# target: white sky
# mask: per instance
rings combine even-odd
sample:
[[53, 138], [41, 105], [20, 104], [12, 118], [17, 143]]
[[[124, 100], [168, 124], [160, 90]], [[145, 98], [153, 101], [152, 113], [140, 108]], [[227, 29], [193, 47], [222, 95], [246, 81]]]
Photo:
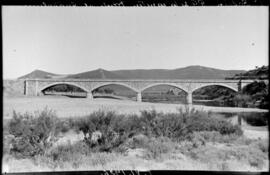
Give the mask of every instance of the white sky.
[[2, 10], [3, 32], [3, 78], [16, 78], [37, 69], [60, 74], [70, 74], [93, 70], [99, 68], [110, 70], [123, 69], [171, 69], [194, 65], [199, 65], [223, 69], [252, 69], [256, 66], [268, 65], [268, 7], [195, 7], [76, 7], [25, 7], [3, 6]]

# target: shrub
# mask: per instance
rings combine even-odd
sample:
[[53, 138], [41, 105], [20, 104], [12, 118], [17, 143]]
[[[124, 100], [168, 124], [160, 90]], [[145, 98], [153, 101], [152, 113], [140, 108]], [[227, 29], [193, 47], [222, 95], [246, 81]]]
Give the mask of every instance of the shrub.
[[148, 159], [154, 159], [161, 158], [162, 154], [168, 153], [169, 152], [173, 150], [175, 146], [171, 139], [167, 137], [152, 137], [150, 138], [145, 135], [141, 134], [139, 134], [129, 139], [126, 144], [127, 147], [133, 149], [141, 148], [145, 150], [144, 153], [144, 157]]
[[183, 120], [183, 116], [179, 115], [180, 114], [169, 113], [167, 114], [160, 114], [153, 123], [153, 127], [152, 132], [155, 137], [157, 137], [161, 136], [170, 138], [175, 139], [180, 139], [184, 137], [187, 134], [186, 125]]
[[192, 148], [197, 148], [201, 146], [205, 145], [206, 141], [206, 140], [205, 136], [204, 138], [202, 134], [198, 134], [198, 132], [196, 132], [191, 135], [190, 140], [192, 144]]
[[45, 166], [53, 169], [54, 171], [57, 167], [62, 169], [67, 167], [64, 166], [72, 166], [72, 168], [78, 168], [83, 162], [83, 157], [86, 157], [91, 156], [90, 149], [84, 142], [80, 141], [73, 144], [72, 145], [69, 141], [67, 144], [63, 145], [58, 145], [49, 149], [44, 155], [38, 155], [34, 157], [34, 163], [38, 166]]
[[169, 138], [163, 137], [161, 137], [157, 138], [151, 138], [147, 144], [143, 146], [147, 149], [145, 157], [149, 159], [157, 159], [162, 157], [162, 155], [167, 153], [171, 151], [173, 151], [172, 150], [174, 146], [172, 142], [171, 142]]
[[221, 133], [222, 134], [233, 134], [242, 135], [243, 133], [243, 132], [240, 127], [241, 126], [231, 124], [230, 122], [223, 119], [213, 118], [215, 117], [210, 117], [209, 114], [200, 112], [202, 113], [198, 113], [195, 115], [191, 115], [193, 116], [188, 117], [187, 121], [187, 125], [189, 132], [200, 131], [217, 131]]
[[207, 142], [211, 142], [226, 143], [235, 143], [239, 145], [248, 145], [250, 144], [252, 140], [235, 134], [223, 135], [220, 132], [216, 131], [201, 131], [199, 132], [195, 132], [191, 135], [190, 140], [192, 141], [201, 139], [203, 143]]
[[153, 130], [155, 126], [155, 119], [156, 119], [158, 114], [156, 110], [153, 109], [149, 111], [145, 110], [143, 110], [142, 109], [141, 114], [140, 118], [143, 131], [145, 135], [150, 136], [153, 134]]
[[[179, 113], [159, 113], [153, 109], [149, 111], [146, 110], [142, 111], [140, 116], [134, 115], [124, 116], [126, 115], [119, 115], [112, 111], [108, 111], [100, 110], [83, 117], [75, 119], [71, 119], [56, 122], [55, 132], [66, 132], [71, 128], [72, 128], [78, 131], [82, 131], [84, 135], [84, 141], [92, 150], [109, 152], [115, 149], [117, 149], [131, 137], [141, 134], [150, 138], [153, 137], [166, 137], [178, 141], [187, 139], [193, 132], [202, 131], [216, 131], [222, 134], [232, 134], [241, 135], [242, 131], [239, 126], [235, 126], [226, 121], [209, 116], [209, 113], [193, 109], [195, 108], [189, 109], [188, 106], [185, 110], [179, 109]], [[96, 132], [100, 133], [98, 139], [93, 139]], [[22, 122], [13, 122], [14, 127], [18, 123], [24, 123]], [[20, 132], [17, 130], [12, 130], [12, 132]], [[28, 127], [27, 125], [22, 125]]]
[[59, 132], [65, 133], [69, 131], [71, 128], [72, 130], [71, 124], [69, 118], [68, 120], [66, 119], [62, 120], [59, 120], [59, 122], [57, 122], [56, 126], [56, 130]]
[[121, 121], [122, 121], [122, 126], [124, 126], [124, 132], [126, 132], [127, 133], [129, 138], [140, 133], [142, 133], [143, 129], [143, 127], [142, 123], [141, 118], [136, 115], [132, 115], [124, 117]]
[[72, 144], [69, 142], [65, 145], [59, 145], [53, 148], [49, 151], [46, 153], [46, 157], [52, 158], [50, 159], [54, 161], [58, 161], [67, 162], [77, 160], [83, 155], [88, 155], [90, 154], [90, 150], [88, 146], [83, 142], [82, 143], [81, 141], [74, 144]]
[[255, 142], [254, 141], [251, 145], [256, 149], [259, 149], [260, 150], [264, 153], [268, 153], [269, 149], [269, 144], [267, 140], [259, 140]]
[[14, 136], [14, 138], [11, 143], [12, 145], [10, 152], [14, 154], [17, 158], [31, 157], [39, 154], [43, 154], [47, 148], [49, 148], [55, 140], [57, 135], [56, 124], [58, 121], [54, 112], [45, 108], [42, 112], [37, 112], [33, 115], [26, 112], [24, 115], [14, 112], [13, 113], [13, 117], [9, 123], [9, 133]]
[[262, 168], [262, 167], [264, 164], [264, 160], [266, 160], [268, 156], [259, 149], [254, 149], [254, 147], [250, 146], [246, 146], [235, 150], [231, 150], [236, 156], [237, 154], [238, 159], [242, 159], [247, 160], [250, 165], [255, 167]]
[[179, 108], [179, 113], [158, 113], [154, 110], [150, 111], [143, 111], [141, 116], [142, 122], [142, 126], [147, 128], [146, 132], [144, 132], [144, 135], [157, 137], [162, 136], [170, 138], [176, 140], [183, 140], [187, 138], [191, 134], [196, 131], [217, 131], [223, 134], [231, 134], [242, 135], [243, 133], [241, 129], [238, 125], [234, 125], [227, 121], [223, 119], [216, 118], [212, 116], [207, 112], [195, 110], [194, 108], [190, 109], [186, 106], [185, 110]]
[[236, 125], [232, 125], [230, 122], [209, 116], [209, 113], [186, 108], [185, 112], [181, 109], [179, 113], [159, 113], [155, 110], [145, 111], [147, 110], [142, 111], [140, 116], [135, 115], [127, 116], [122, 115], [118, 115], [113, 112], [97, 111], [89, 115], [82, 118], [77, 121], [78, 128], [84, 133], [86, 142], [92, 147], [98, 145], [95, 143], [91, 143], [91, 139], [93, 132], [97, 131], [101, 132], [102, 136], [98, 144], [100, 147], [100, 149], [110, 151], [124, 143], [128, 139], [135, 135], [141, 134], [145, 135], [149, 137], [161, 137], [159, 136], [167, 137], [174, 140], [183, 140], [187, 138], [191, 133], [198, 131], [217, 131], [222, 134], [231, 134], [242, 135], [242, 131], [240, 127]]
[[217, 124], [216, 129], [222, 134], [228, 134], [226, 135], [231, 134], [242, 135], [243, 133], [243, 132], [240, 127], [241, 126], [235, 125], [233, 125], [227, 121], [221, 120], [217, 122]]
[[145, 148], [148, 143], [149, 143], [149, 139], [146, 135], [140, 134], [133, 136], [132, 138], [128, 139], [126, 144], [127, 146], [128, 147], [133, 149], [138, 148]]
[[198, 147], [190, 150], [187, 154], [193, 158], [203, 162], [207, 162], [214, 165], [218, 162], [223, 161], [225, 161], [236, 160], [244, 163], [245, 162], [254, 167], [260, 168], [264, 165], [264, 161], [267, 160], [267, 155], [260, 150], [259, 149], [255, 149], [251, 146], [247, 146], [243, 145], [243, 146], [232, 147], [228, 147], [218, 148], [214, 146], [210, 146]]
[[241, 107], [248, 107], [248, 103], [247, 105], [248, 102], [252, 102], [252, 99], [250, 95], [244, 94], [237, 94], [234, 98], [234, 100], [236, 104], [236, 106]]
[[[130, 131], [131, 129], [130, 127], [125, 124], [127, 120], [125, 119], [123, 115], [117, 115], [113, 112], [111, 111], [107, 112], [99, 110], [91, 114], [80, 119], [77, 123], [79, 130], [83, 132], [85, 136], [85, 141], [89, 146], [93, 148], [93, 147], [98, 146], [98, 150], [103, 151], [110, 151], [114, 148], [118, 147], [120, 145], [125, 141], [128, 136], [129, 133], [124, 131]], [[92, 136], [94, 132], [99, 131], [101, 134], [101, 138], [97, 140], [99, 142], [93, 141]]]
[[194, 142], [189, 140], [186, 140], [179, 142], [178, 146], [175, 148], [181, 152], [181, 153], [187, 155], [185, 154], [189, 154], [189, 152], [195, 147], [193, 146], [197, 146], [192, 143]]

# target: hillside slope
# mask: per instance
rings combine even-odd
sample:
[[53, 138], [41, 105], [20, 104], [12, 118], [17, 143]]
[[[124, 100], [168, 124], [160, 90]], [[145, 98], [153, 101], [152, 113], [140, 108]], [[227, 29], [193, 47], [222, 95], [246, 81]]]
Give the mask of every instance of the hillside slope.
[[269, 66], [264, 66], [260, 67], [256, 67], [256, 68], [243, 73], [240, 73], [233, 76], [226, 78], [229, 79], [241, 79], [239, 78], [244, 79], [268, 79], [269, 73]]
[[126, 78], [143, 79], [224, 79], [225, 77], [232, 76], [238, 73], [243, 73], [246, 71], [242, 70], [223, 70], [200, 66], [187, 66], [189, 67], [175, 69], [171, 70], [163, 69], [154, 69], [148, 70], [144, 69], [132, 70], [123, 70], [111, 71]]
[[109, 71], [102, 69], [96, 69], [98, 70], [89, 71], [77, 74], [75, 74], [67, 76], [67, 78], [71, 78], [88, 79], [86, 78], [93, 79], [120, 79], [125, 78], [120, 75], [118, 75], [110, 71]]
[[84, 72], [76, 74], [66, 75], [59, 75], [39, 70], [36, 70], [30, 73], [19, 78], [19, 79], [32, 78], [59, 78], [82, 79], [224, 79], [228, 77], [234, 76], [236, 74], [244, 73], [247, 71], [241, 70], [223, 70], [200, 66], [190, 66], [182, 68], [168, 70], [170, 69], [146, 69], [124, 70], [118, 70], [110, 71], [102, 69], [99, 69], [91, 71]]
[[47, 72], [40, 70], [35, 70], [30, 73], [20, 77], [17, 79], [24, 79], [39, 78], [52, 78], [54, 76], [59, 76], [56, 74]]

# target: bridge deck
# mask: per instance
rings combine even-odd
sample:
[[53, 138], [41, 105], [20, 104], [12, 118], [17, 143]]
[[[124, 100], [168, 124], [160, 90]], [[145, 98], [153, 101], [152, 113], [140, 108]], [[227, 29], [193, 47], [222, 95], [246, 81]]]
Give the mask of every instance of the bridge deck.
[[[216, 82], [233, 82], [231, 83], [239, 82], [239, 80], [235, 80], [217, 79], [25, 79], [28, 81], [49, 81], [53, 82], [57, 81], [70, 82], [128, 82], [126, 81], [133, 82], [194, 82], [198, 83], [203, 82], [201, 83]], [[254, 80], [241, 80], [241, 82], [252, 82], [256, 80]], [[259, 81], [258, 79], [257, 81]]]

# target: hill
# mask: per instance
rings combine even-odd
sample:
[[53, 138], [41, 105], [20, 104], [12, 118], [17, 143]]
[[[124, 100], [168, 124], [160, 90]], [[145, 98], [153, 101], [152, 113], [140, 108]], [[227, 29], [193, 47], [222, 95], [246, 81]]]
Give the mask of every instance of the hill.
[[76, 74], [69, 75], [63, 76], [43, 71], [36, 70], [26, 75], [19, 78], [19, 79], [32, 78], [60, 78], [83, 79], [224, 79], [228, 77], [234, 76], [236, 74], [244, 73], [247, 71], [241, 70], [224, 70], [201, 66], [190, 66], [171, 70], [167, 69], [146, 69], [124, 70], [120, 70], [108, 71], [103, 69], [99, 69]]
[[166, 69], [154, 69], [148, 70], [144, 69], [132, 70], [123, 70], [111, 71], [126, 78], [143, 79], [223, 79], [228, 76], [232, 76], [238, 73], [242, 73], [246, 71], [242, 70], [225, 70], [217, 69], [201, 66], [189, 66], [187, 67], [170, 70]]
[[53, 78], [57, 76], [59, 76], [59, 75], [47, 72], [40, 70], [35, 70], [30, 73], [20, 77], [17, 79], [24, 79], [39, 78]]
[[82, 79], [120, 79], [125, 78], [120, 75], [118, 75], [110, 71], [109, 71], [102, 69], [96, 69], [98, 70], [89, 71], [77, 74], [67, 76], [67, 78], [73, 78], [77, 79], [75, 78]]
[[269, 67], [267, 66], [263, 66], [261, 67], [257, 67], [254, 69], [250, 70], [246, 72], [237, 74], [231, 77], [225, 78], [228, 79], [268, 79], [269, 69]]

